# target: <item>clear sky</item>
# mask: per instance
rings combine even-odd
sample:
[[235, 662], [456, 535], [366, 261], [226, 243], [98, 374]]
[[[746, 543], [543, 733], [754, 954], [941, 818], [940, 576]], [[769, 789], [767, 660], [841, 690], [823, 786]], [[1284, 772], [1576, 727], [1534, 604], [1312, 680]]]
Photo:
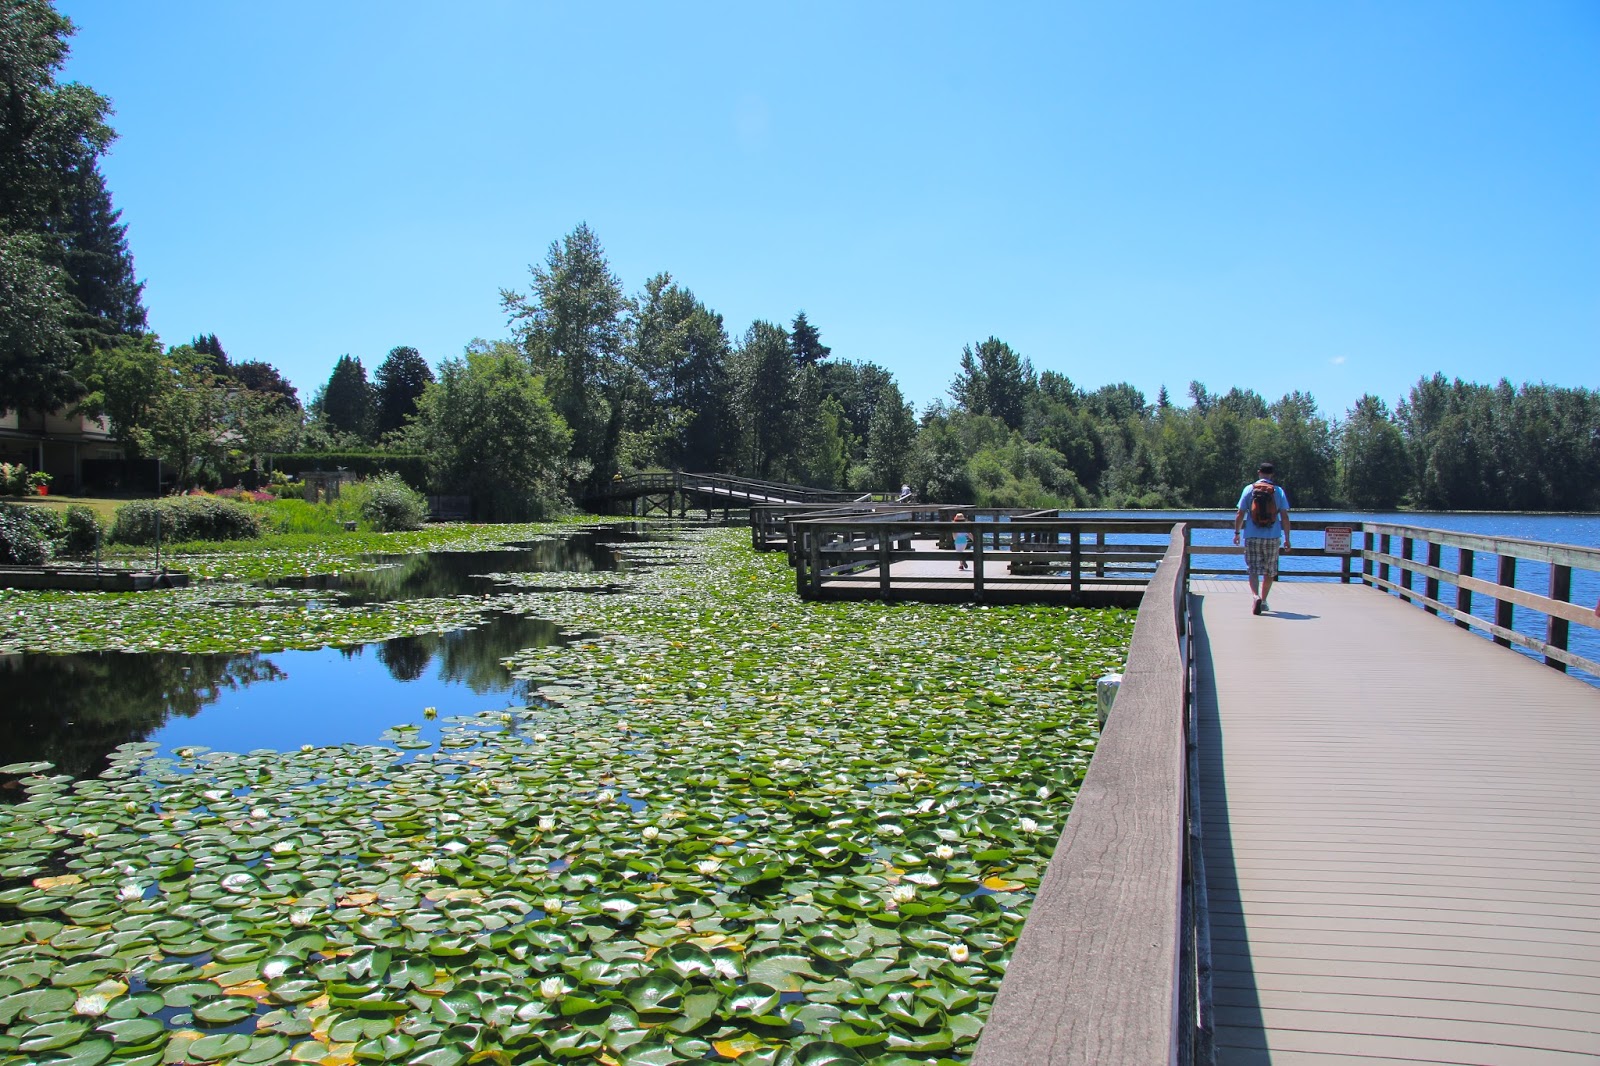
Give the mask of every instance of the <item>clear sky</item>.
[[145, 290], [152, 326], [169, 345], [214, 331], [233, 358], [272, 361], [309, 397], [345, 352], [374, 369], [391, 347], [409, 343], [435, 364], [475, 337], [507, 336], [498, 289], [528, 287], [527, 266], [582, 221], [594, 228], [629, 293], [668, 270], [741, 334], [755, 318], [787, 323], [803, 308], [837, 356], [885, 365], [918, 407], [946, 392], [963, 345], [994, 335], [1086, 388], [1121, 381], [1183, 399], [1189, 380], [1277, 395], [1304, 388], [1334, 417], [1369, 390], [1393, 403], [1423, 374], [1600, 387], [1600, 4], [1591, 0], [1203, 3], [761, 3], [307, 2], [58, 0], [79, 28], [66, 74], [112, 97], [120, 139], [103, 163]]

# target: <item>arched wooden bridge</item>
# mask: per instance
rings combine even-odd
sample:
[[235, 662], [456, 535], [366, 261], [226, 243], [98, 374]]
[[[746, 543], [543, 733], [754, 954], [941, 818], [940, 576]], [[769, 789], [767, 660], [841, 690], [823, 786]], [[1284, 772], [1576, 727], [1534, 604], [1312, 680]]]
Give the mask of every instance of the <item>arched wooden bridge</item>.
[[[1514, 1065], [1600, 1063], [1600, 621], [1591, 610], [1597, 582], [1574, 604], [1573, 575], [1600, 575], [1600, 549], [1371, 523], [1331, 530], [1329, 554], [1320, 523], [1300, 523], [1269, 613], [1255, 617], [1229, 548], [1191, 545], [1194, 526], [1002, 514], [957, 526], [946, 510], [791, 515], [769, 545], [787, 549], [806, 597], [1139, 604], [1139, 615], [1120, 692], [973, 1059], [977, 1066], [1438, 1063]], [[977, 532], [966, 572], [948, 543], [952, 531]]]

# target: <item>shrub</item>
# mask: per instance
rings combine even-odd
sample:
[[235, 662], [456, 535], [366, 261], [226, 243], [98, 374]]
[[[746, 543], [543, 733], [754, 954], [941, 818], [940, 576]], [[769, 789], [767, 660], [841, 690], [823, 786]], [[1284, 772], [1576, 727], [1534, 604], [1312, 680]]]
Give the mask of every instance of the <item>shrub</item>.
[[20, 464], [0, 463], [0, 495], [11, 496], [24, 496], [30, 494], [28, 483], [28, 471], [26, 465]]
[[37, 566], [46, 563], [55, 552], [57, 544], [66, 536], [66, 525], [60, 515], [49, 509], [0, 504], [0, 562], [14, 565]]
[[352, 487], [345, 492], [358, 507], [361, 518], [376, 531], [387, 532], [420, 529], [429, 514], [426, 498], [409, 486], [397, 475], [385, 474]]
[[161, 541], [169, 543], [202, 540], [216, 541], [254, 539], [262, 535], [262, 521], [258, 514], [238, 502], [203, 495], [175, 497], [152, 501], [135, 501], [118, 509], [111, 532], [112, 539], [122, 543], [140, 545], [156, 543], [158, 527]]
[[72, 505], [67, 510], [65, 516], [65, 531], [62, 543], [63, 552], [68, 555], [79, 556], [87, 556], [94, 553], [100, 540], [101, 528], [99, 521], [93, 510], [83, 505]]

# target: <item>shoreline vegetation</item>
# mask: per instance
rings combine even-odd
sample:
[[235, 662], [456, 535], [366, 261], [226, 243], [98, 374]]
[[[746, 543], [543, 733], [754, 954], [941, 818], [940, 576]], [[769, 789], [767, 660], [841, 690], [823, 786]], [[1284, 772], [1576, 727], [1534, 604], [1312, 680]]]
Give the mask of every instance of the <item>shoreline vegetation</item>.
[[[783, 559], [750, 552], [741, 529], [665, 524], [661, 542], [634, 546], [652, 565], [628, 568], [622, 592], [500, 587], [475, 605], [553, 619], [575, 640], [513, 656], [512, 672], [541, 686], [531, 706], [453, 719], [435, 751], [416, 739], [420, 707], [384, 735], [311, 751], [229, 753], [126, 746], [104, 778], [75, 784], [39, 766], [4, 767], [29, 789], [26, 801], [1, 808], [0, 1010], [10, 1022], [0, 1063], [21, 1062], [43, 1049], [143, 1063], [185, 1055], [206, 1061], [464, 1061], [475, 1052], [537, 1063], [575, 1057], [638, 1064], [719, 1061], [837, 1064], [965, 1061], [1095, 744], [1095, 678], [1123, 661], [1135, 612], [795, 603]], [[216, 627], [202, 612], [182, 633], [148, 634], [131, 645], [201, 650]], [[128, 619], [136, 597], [78, 596], [100, 627]], [[191, 614], [184, 592], [145, 594], [167, 617]], [[0, 599], [0, 618], [36, 614]], [[427, 601], [416, 632], [438, 613]]]

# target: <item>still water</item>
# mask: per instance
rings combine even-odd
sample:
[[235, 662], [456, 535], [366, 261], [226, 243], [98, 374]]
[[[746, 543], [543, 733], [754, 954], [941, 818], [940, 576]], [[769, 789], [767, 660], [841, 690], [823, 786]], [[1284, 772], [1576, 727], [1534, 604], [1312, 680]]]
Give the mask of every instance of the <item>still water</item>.
[[[43, 760], [76, 777], [97, 775], [116, 746], [133, 741], [153, 741], [167, 753], [186, 745], [241, 752], [257, 749], [291, 750], [306, 744], [379, 743], [383, 731], [400, 724], [420, 726], [420, 739], [437, 740], [446, 718], [529, 704], [528, 683], [513, 678], [503, 661], [521, 650], [561, 643], [565, 638], [550, 621], [494, 613], [475, 627], [346, 647], [236, 654], [129, 653], [15, 654], [0, 657], [0, 764]], [[638, 531], [606, 530], [476, 552], [437, 552], [372, 560], [378, 568], [353, 574], [286, 581], [281, 586], [325, 590], [329, 601], [350, 608], [387, 600], [484, 595], [517, 584], [517, 574], [618, 571], [623, 567], [616, 544], [640, 540]], [[603, 592], [607, 586], [585, 585], [585, 590]]]

